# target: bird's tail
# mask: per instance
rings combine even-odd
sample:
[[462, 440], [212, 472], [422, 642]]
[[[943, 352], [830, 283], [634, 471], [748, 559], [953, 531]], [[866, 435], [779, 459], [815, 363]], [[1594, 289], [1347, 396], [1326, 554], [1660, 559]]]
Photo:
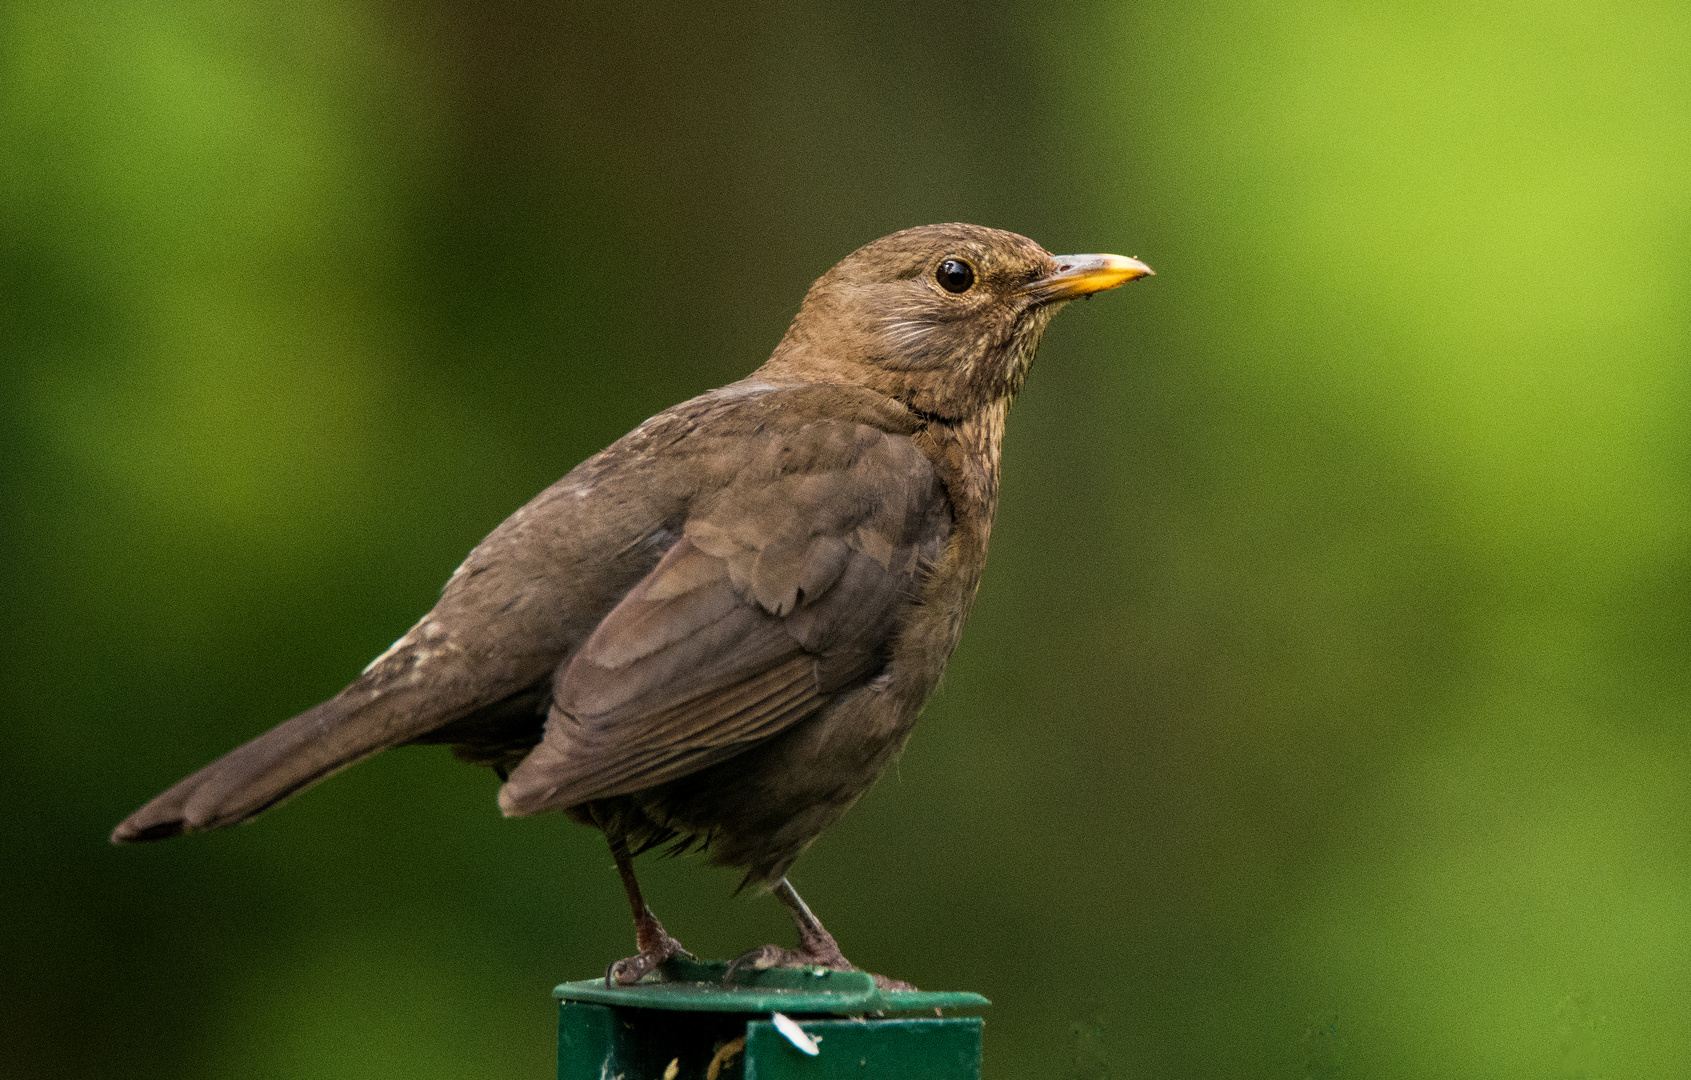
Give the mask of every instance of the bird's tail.
[[111, 838], [115, 844], [161, 839], [187, 832], [216, 828], [242, 822], [339, 770], [418, 735], [418, 718], [406, 693], [373, 693], [356, 683], [341, 694], [280, 725], [185, 778], [135, 812], [115, 828]]

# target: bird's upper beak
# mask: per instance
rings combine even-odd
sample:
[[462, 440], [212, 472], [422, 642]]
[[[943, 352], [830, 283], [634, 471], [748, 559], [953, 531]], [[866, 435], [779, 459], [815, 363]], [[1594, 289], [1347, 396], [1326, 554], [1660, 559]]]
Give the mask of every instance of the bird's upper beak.
[[1039, 303], [1070, 300], [1117, 287], [1128, 282], [1154, 273], [1150, 267], [1136, 259], [1110, 254], [1056, 255], [1057, 268], [1053, 273], [1032, 282], [1021, 290], [1021, 294], [1034, 296]]

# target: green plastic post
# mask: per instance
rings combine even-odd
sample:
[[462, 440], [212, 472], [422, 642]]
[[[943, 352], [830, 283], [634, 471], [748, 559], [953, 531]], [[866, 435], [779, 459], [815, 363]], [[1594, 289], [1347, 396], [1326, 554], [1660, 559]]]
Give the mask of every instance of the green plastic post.
[[[630, 987], [608, 987], [602, 979], [562, 984], [553, 993], [560, 1000], [558, 1080], [858, 1080], [919, 1077], [925, 1080], [980, 1080], [982, 1021], [977, 1017], [942, 1017], [942, 1008], [980, 1008], [990, 1003], [979, 994], [879, 990], [868, 974], [815, 968], [736, 972], [733, 982], [724, 982], [727, 964], [676, 959], [664, 965], [659, 978]], [[918, 1018], [886, 1015], [912, 1012], [929, 1013]]]

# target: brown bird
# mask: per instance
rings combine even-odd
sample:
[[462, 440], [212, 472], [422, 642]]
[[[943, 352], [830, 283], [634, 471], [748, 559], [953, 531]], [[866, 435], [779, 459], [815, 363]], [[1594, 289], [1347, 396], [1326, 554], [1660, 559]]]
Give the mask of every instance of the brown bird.
[[497, 527], [451, 576], [437, 605], [342, 692], [182, 780], [117, 826], [114, 843], [150, 840], [242, 822], [342, 768], [398, 744], [450, 744], [459, 759], [492, 766], [504, 782], [498, 803], [508, 817], [558, 809], [606, 834], [634, 914], [639, 953], [612, 965], [606, 980], [630, 985], [682, 950], [642, 901], [631, 857], [659, 844], [706, 849], [714, 862], [744, 869], [746, 883], [770, 885], [795, 916], [801, 947], [755, 949], [736, 964], [852, 966], [784, 877], [803, 850], [861, 796], [905, 744], [921, 706], [936, 686], [975, 599], [997, 501], [1004, 420], [1051, 316], [1066, 302], [1152, 273], [1142, 262], [1113, 255], [1053, 256], [1025, 236], [953, 223], [901, 231], [859, 248], [816, 281], [771, 358], [748, 378], [665, 410], [579, 466]]

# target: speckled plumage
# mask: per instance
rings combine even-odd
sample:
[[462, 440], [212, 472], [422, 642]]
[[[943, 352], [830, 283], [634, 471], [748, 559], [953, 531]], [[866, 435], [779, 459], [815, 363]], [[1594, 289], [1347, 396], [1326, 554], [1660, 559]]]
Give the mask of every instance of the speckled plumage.
[[[958, 640], [979, 584], [996, 503], [1004, 420], [1052, 313], [1065, 301], [1150, 272], [1117, 256], [1054, 257], [1026, 238], [973, 225], [912, 228], [867, 245], [819, 278], [771, 359], [749, 378], [668, 409], [576, 468], [496, 528], [451, 577], [437, 606], [339, 695], [223, 757], [166, 791], [118, 827], [114, 841], [151, 839], [243, 821], [336, 770], [397, 744], [450, 743], [462, 759], [492, 765], [505, 780], [499, 804], [511, 816], [558, 808], [608, 834], [640, 911], [625, 852], [665, 842], [706, 847], [715, 861], [743, 868], [749, 881], [779, 882], [802, 850], [860, 796], [901, 749]], [[941, 285], [934, 269], [947, 259], [968, 263], [973, 283], [959, 294]], [[641, 925], [643, 955], [654, 932]]]

